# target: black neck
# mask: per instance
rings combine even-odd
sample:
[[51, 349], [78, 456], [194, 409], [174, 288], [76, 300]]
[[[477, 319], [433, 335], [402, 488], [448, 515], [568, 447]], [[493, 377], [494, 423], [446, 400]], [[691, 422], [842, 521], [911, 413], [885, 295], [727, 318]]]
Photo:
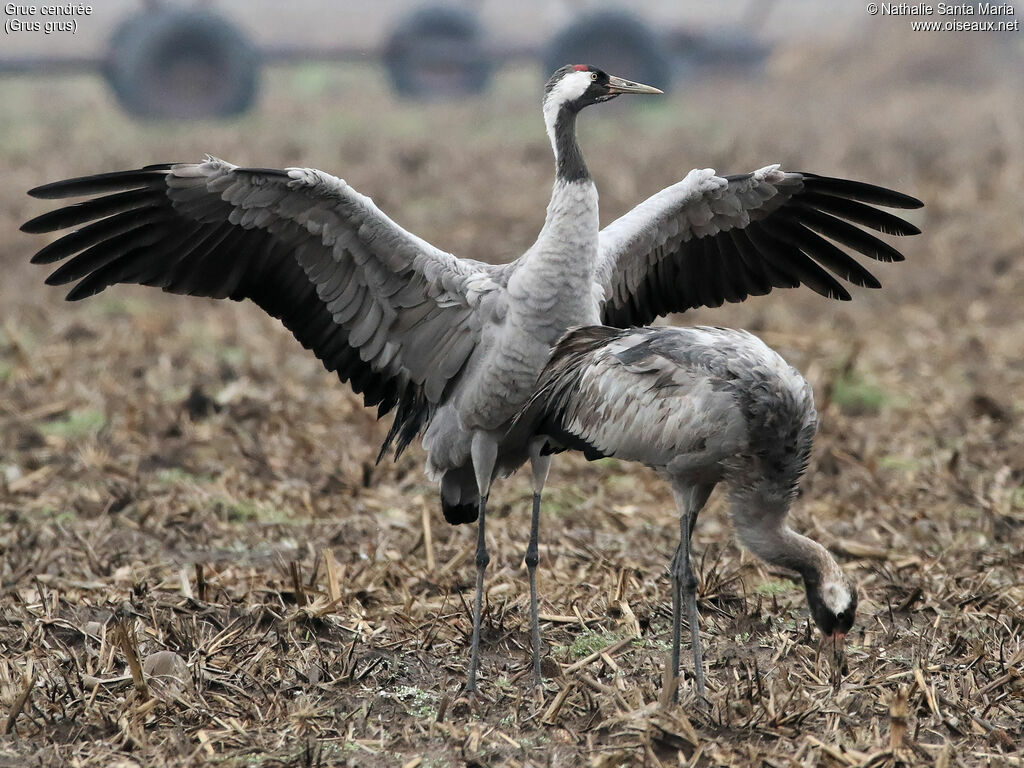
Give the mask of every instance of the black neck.
[[568, 182], [582, 181], [591, 178], [576, 138], [576, 118], [577, 112], [563, 105], [559, 110], [554, 127], [557, 179]]

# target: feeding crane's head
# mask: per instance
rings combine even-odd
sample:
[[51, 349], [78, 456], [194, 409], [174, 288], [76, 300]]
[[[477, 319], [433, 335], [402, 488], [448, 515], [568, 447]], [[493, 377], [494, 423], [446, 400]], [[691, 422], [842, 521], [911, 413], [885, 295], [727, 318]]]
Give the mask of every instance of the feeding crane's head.
[[610, 75], [590, 65], [577, 64], [564, 66], [555, 72], [546, 84], [544, 98], [545, 111], [557, 111], [564, 107], [574, 112], [592, 104], [608, 101], [622, 94], [662, 94], [662, 90]]
[[825, 569], [813, 579], [804, 577], [809, 608], [813, 619], [826, 638], [832, 638], [841, 643], [852, 626], [857, 606], [857, 593], [855, 585], [833, 562], [834, 568]]

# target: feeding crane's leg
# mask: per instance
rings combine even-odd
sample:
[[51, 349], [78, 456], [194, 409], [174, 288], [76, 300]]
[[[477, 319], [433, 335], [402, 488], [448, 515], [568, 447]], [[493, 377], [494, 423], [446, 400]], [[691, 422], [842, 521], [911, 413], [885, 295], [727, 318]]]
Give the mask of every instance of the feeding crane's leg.
[[538, 599], [536, 579], [536, 570], [539, 560], [538, 543], [541, 496], [549, 471], [551, 456], [541, 456], [544, 440], [533, 443], [530, 448], [530, 457], [532, 474], [533, 502], [530, 537], [525, 559], [529, 574], [531, 637], [532, 642], [535, 685], [542, 685], [541, 660], [541, 646]]
[[691, 565], [691, 539], [698, 515], [712, 492], [714, 485], [700, 485], [677, 488], [674, 483], [673, 490], [680, 513], [680, 541], [671, 565], [671, 572], [673, 583], [673, 618], [672, 673], [674, 679], [678, 679], [680, 659], [681, 633], [681, 604], [685, 601], [691, 632], [691, 645], [693, 657], [695, 685], [698, 697], [703, 698], [705, 691], [703, 661], [696, 601], [698, 583]]
[[473, 618], [473, 629], [470, 665], [466, 687], [466, 693], [476, 691], [476, 678], [479, 661], [479, 646], [481, 626], [482, 598], [485, 571], [490, 559], [486, 546], [485, 529], [485, 518], [486, 504], [497, 455], [497, 441], [485, 433], [475, 432], [472, 440], [471, 455], [478, 488], [479, 500], [476, 563], [477, 574]]

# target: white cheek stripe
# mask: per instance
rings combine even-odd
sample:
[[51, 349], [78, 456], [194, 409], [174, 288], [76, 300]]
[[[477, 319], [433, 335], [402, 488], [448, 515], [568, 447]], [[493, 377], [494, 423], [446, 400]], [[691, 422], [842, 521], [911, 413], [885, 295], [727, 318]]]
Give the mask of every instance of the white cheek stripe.
[[554, 147], [554, 133], [555, 122], [561, 105], [580, 98], [591, 85], [591, 73], [587, 71], [574, 71], [563, 76], [547, 95], [543, 104], [543, 112], [548, 135]]
[[849, 608], [851, 601], [851, 596], [847, 587], [843, 584], [834, 582], [823, 585], [820, 593], [824, 604], [833, 614], [837, 614]]

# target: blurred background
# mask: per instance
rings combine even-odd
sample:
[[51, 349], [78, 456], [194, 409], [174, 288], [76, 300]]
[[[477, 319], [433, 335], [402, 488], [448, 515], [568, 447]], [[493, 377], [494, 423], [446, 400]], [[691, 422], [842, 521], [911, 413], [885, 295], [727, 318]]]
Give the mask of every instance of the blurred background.
[[124, 108], [132, 114], [169, 117], [223, 116], [248, 111], [258, 97], [261, 70], [283, 62], [340, 61], [378, 61], [386, 70], [391, 90], [404, 96], [435, 99], [485, 93], [497, 71], [509, 64], [539, 63], [548, 72], [583, 55], [601, 59], [610, 71], [631, 71], [635, 78], [664, 88], [689, 69], [758, 69], [780, 36], [813, 34], [831, 37], [851, 23], [861, 9], [852, 4], [841, 14], [809, 0], [789, 0], [781, 11], [776, 0], [737, 0], [719, 5], [651, 0], [636, 5], [588, 0], [529, 0], [517, 3], [466, 0], [441, 4], [400, 0], [349, 0], [342, 4], [326, 0], [298, 0], [284, 4], [270, 0], [177, 0], [108, 0], [90, 14], [32, 15], [14, 4], [6, 10], [14, 28], [8, 34], [0, 64], [2, 71], [100, 71]]
[[[860, 0], [566, 2], [481, 0], [435, 7], [394, 0], [214, 0], [202, 3], [104, 1], [71, 32], [6, 31], [0, 51], [0, 575], [8, 601], [40, 574], [101, 604], [140, 585], [178, 590], [180, 568], [201, 560], [220, 589], [241, 601], [253, 584], [284, 590], [288, 580], [270, 565], [292, 559], [312, 567], [316, 547], [331, 545], [342, 568], [370, 567], [348, 585], [337, 615], [403, 638], [385, 589], [435, 595], [470, 589], [472, 531], [442, 525], [418, 447], [396, 462], [373, 463], [386, 428], [273, 321], [252, 306], [166, 296], [149, 288], [118, 286], [77, 305], [43, 283], [49, 269], [28, 264], [45, 239], [20, 234], [18, 225], [49, 208], [24, 194], [32, 186], [66, 177], [216, 155], [242, 166], [314, 166], [343, 177], [406, 228], [458, 256], [497, 262], [518, 257], [539, 232], [554, 175], [539, 108], [544, 79], [561, 63], [590, 62], [622, 77], [664, 86], [668, 95], [591, 108], [579, 120], [582, 147], [601, 195], [603, 224], [699, 166], [733, 174], [771, 165], [867, 181], [915, 195], [926, 205], [908, 216], [924, 233], [897, 243], [907, 262], [868, 265], [884, 285], [880, 291], [854, 289], [851, 303], [830, 302], [802, 288], [666, 320], [749, 328], [777, 349], [813, 383], [823, 423], [793, 525], [831, 547], [861, 584], [864, 628], [850, 651], [853, 668], [907, 674], [920, 634], [944, 619], [934, 669], [956, 670], [987, 647], [1020, 645], [1024, 451], [1024, 206], [1024, 32], [912, 31], [913, 16], [870, 15]], [[623, 618], [605, 605], [624, 587], [643, 626], [664, 639], [668, 589], [664, 571], [678, 534], [668, 491], [644, 469], [565, 456], [556, 462], [545, 501], [541, 577], [547, 608], [564, 615], [572, 603], [599, 617], [590, 630], [614, 632]], [[712, 565], [703, 574], [711, 658], [756, 652], [759, 631], [743, 633], [735, 606], [773, 578], [729, 543], [721, 501], [714, 498], [694, 537]], [[521, 553], [526, 541], [528, 482], [518, 477], [495, 489], [490, 600], [525, 622]], [[799, 622], [803, 592], [789, 581], [771, 594], [775, 612]], [[442, 672], [460, 677], [463, 638], [445, 629], [434, 643], [452, 643]], [[436, 516], [432, 539], [442, 571], [425, 569], [421, 510]], [[879, 705], [862, 715], [864, 750], [878, 734]], [[656, 688], [662, 656], [629, 667]], [[996, 709], [987, 716], [1018, 736], [1024, 717]], [[571, 644], [573, 627], [550, 626], [551, 642]], [[934, 673], [942, 691], [961, 673]], [[737, 576], [709, 586], [713, 571]]]

